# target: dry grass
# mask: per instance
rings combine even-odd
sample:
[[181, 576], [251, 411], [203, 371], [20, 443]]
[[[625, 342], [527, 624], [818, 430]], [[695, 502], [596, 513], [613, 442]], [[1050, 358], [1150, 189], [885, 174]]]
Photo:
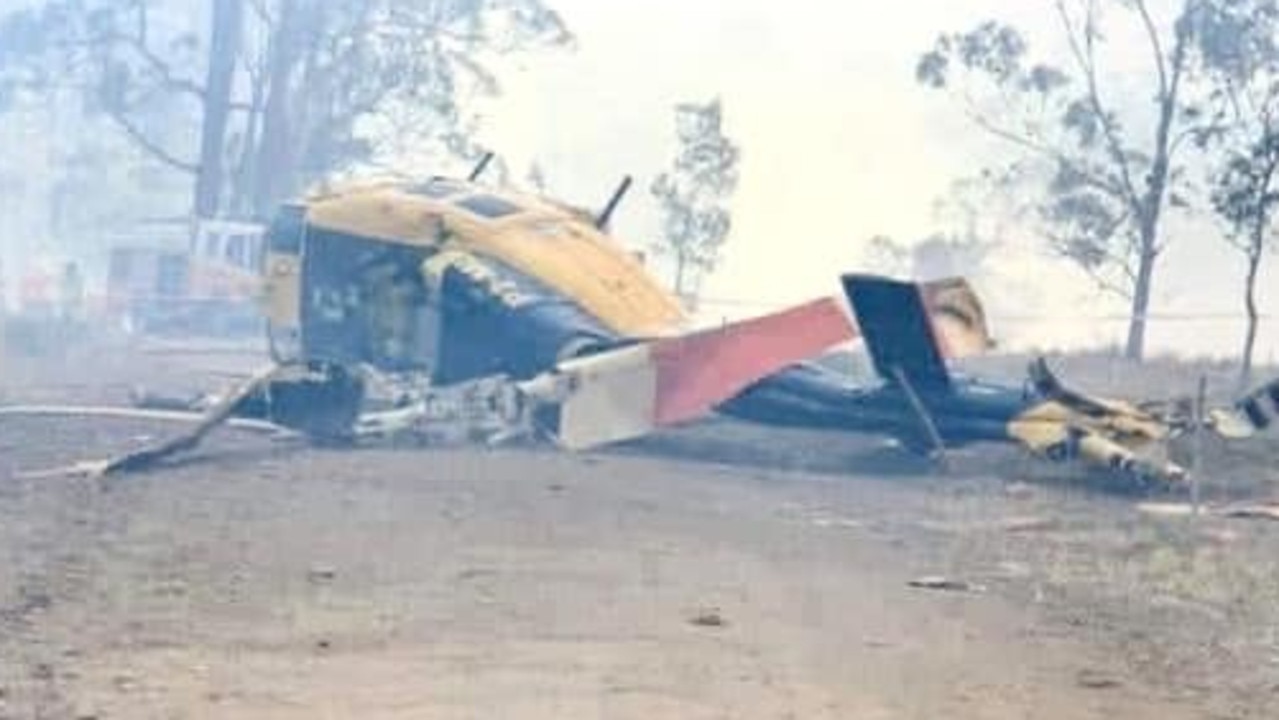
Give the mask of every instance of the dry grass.
[[[1028, 462], [1010, 447], [989, 446], [958, 453], [948, 474], [933, 473], [924, 461], [905, 462], [870, 437], [778, 430], [716, 420], [618, 450], [652, 452], [732, 465], [736, 488], [786, 484], [785, 497], [818, 496], [832, 503], [831, 512], [857, 521], [843, 532], [873, 532], [934, 556], [924, 569], [989, 587], [996, 592], [1020, 599], [1114, 651], [1114, 661], [1217, 704], [1222, 717], [1272, 717], [1274, 658], [1279, 656], [1279, 524], [1217, 518], [1153, 518], [1136, 512], [1133, 498], [1098, 492], [1068, 469]], [[49, 598], [91, 598], [123, 620], [146, 610], [146, 623], [116, 628], [98, 615], [74, 618], [74, 626], [146, 639], [191, 633], [173, 625], [187, 616], [189, 604], [224, 606], [229, 570], [165, 536], [116, 505], [146, 495], [144, 482], [103, 495], [12, 484], [4, 492], [21, 494], [23, 514], [54, 519], [36, 534], [0, 525], [0, 540], [24, 561], [0, 567], [5, 607], [20, 612], [19, 627], [47, 612]], [[1089, 392], [1132, 398], [1157, 398], [1186, 393], [1204, 373], [1215, 398], [1229, 397], [1235, 370], [1229, 363], [1155, 358], [1136, 366], [1109, 352], [1052, 355], [1049, 360], [1067, 382]], [[67, 379], [78, 363], [32, 365], [8, 390], [24, 398], [116, 398], [134, 381], [196, 382], [202, 377], [193, 367], [162, 373], [134, 357], [95, 357], [92, 371]], [[1268, 496], [1279, 486], [1279, 436], [1248, 443], [1207, 445], [1206, 500]], [[20, 453], [26, 465], [52, 463], [54, 448], [91, 456], [136, 433], [131, 427], [112, 426], [110, 433], [58, 427], [39, 433], [48, 450], [33, 448], [23, 437], [0, 438], [0, 476]], [[236, 439], [221, 437], [205, 457], [216, 457], [227, 477], [262, 475], [252, 489], [275, 492], [279, 504], [316, 502], [310, 478], [280, 479], [298, 473], [292, 457], [277, 458], [278, 467], [261, 470], [262, 458], [232, 460]], [[201, 488], [213, 505], [236, 509], [225, 530], [228, 538], [241, 538], [245, 526], [290, 514], [262, 509], [212, 478], [200, 482], [197, 465], [176, 484], [184, 492], [148, 508], [159, 518], [190, 511], [189, 490]], [[294, 574], [287, 588], [270, 585], [283, 575], [265, 572], [235, 586], [275, 597], [274, 611], [297, 616], [296, 593], [326, 593], [331, 586]], [[113, 576], [104, 570], [106, 555], [125, 539], [165, 558], [166, 563], [131, 566], [141, 575]], [[993, 355], [964, 364], [983, 377], [1020, 382], [1030, 355]], [[820, 486], [838, 488], [822, 495], [801, 485], [804, 473], [821, 473]], [[56, 700], [59, 677], [49, 677], [35, 687]], [[359, 459], [337, 454], [314, 463], [359, 464]], [[38, 662], [53, 651], [35, 643], [26, 646]], [[74, 709], [47, 705], [49, 716], [72, 714]], [[555, 475], [557, 494], [574, 485]], [[283, 533], [262, 546], [289, 545]], [[337, 585], [351, 581], [345, 568], [337, 574]], [[671, 473], [693, 473], [687, 466], [671, 466]], [[833, 507], [846, 492], [847, 507]], [[903, 484], [920, 492], [895, 492]], [[851, 370], [859, 358], [843, 358]], [[216, 548], [240, 547], [220, 540]], [[729, 630], [741, 625], [733, 614]]]
[[[1201, 358], [1181, 358], [1170, 355], [1157, 355], [1138, 362], [1127, 360], [1116, 349], [1065, 353], [1035, 353], [995, 354], [961, 361], [960, 368], [983, 376], [1016, 380], [1025, 377], [1027, 365], [1036, 357], [1042, 355], [1065, 382], [1084, 391], [1129, 399], [1163, 399], [1195, 395], [1200, 376], [1206, 378], [1209, 398], [1216, 402], [1227, 402], [1235, 396], [1238, 385], [1238, 364], [1233, 361]], [[1254, 380], [1279, 376], [1279, 368], [1262, 366], [1255, 369]]]

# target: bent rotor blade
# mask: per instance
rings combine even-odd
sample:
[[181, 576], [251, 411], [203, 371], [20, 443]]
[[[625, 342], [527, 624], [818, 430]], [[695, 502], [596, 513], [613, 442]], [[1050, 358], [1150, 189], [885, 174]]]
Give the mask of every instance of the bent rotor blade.
[[[178, 410], [166, 410], [132, 407], [56, 405], [9, 405], [0, 407], [0, 418], [13, 417], [59, 417], [82, 418], [105, 418], [191, 424], [198, 424], [204, 421], [205, 415], [197, 412]], [[271, 435], [292, 433], [290, 429], [267, 421], [248, 418], [231, 418], [226, 422], [229, 427]]]
[[89, 474], [98, 476], [143, 470], [177, 453], [194, 448], [209, 432], [230, 419], [236, 406], [273, 379], [283, 370], [284, 366], [272, 365], [255, 373], [242, 384], [224, 396], [187, 432], [160, 443], [105, 460], [76, 463], [65, 470], [70, 474]]
[[1044, 357], [1038, 357], [1030, 364], [1028, 373], [1032, 384], [1038, 393], [1045, 397], [1056, 401], [1086, 415], [1099, 416], [1113, 413], [1118, 410], [1095, 399], [1066, 387], [1050, 369]]
[[759, 380], [787, 366], [806, 360], [847, 339], [851, 332], [849, 317], [833, 298], [825, 298], [783, 311], [710, 330], [631, 346], [562, 363], [558, 369], [568, 384], [568, 395], [559, 408], [557, 439], [565, 448], [579, 450], [641, 436], [659, 428], [698, 418]]

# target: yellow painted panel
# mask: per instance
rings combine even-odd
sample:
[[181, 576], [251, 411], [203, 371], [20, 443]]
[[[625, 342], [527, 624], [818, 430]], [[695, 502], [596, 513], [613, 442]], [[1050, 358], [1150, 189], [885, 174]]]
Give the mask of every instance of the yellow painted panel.
[[1117, 401], [1103, 401], [1114, 413], [1101, 416], [1086, 415], [1056, 401], [1045, 401], [1029, 408], [1008, 423], [1008, 436], [1021, 442], [1033, 450], [1041, 450], [1065, 438], [1067, 428], [1072, 427], [1096, 433], [1110, 441], [1131, 450], [1139, 449], [1166, 438], [1169, 433], [1168, 427], [1157, 419], [1149, 416], [1127, 404]]
[[1011, 438], [1020, 442], [1033, 451], [1040, 452], [1067, 438], [1066, 428], [1073, 414], [1070, 409], [1056, 402], [1048, 401], [1030, 407], [1008, 423], [1008, 433]]
[[300, 309], [301, 292], [300, 259], [294, 254], [267, 253], [264, 262], [265, 277], [263, 282], [264, 312], [268, 320], [278, 327], [299, 327], [301, 322]]
[[391, 188], [374, 187], [323, 197], [308, 203], [307, 222], [324, 229], [393, 242], [416, 245], [431, 246], [438, 242], [440, 229], [440, 204], [428, 198], [415, 196]]
[[[308, 208], [308, 223], [329, 230], [419, 246], [436, 246], [444, 236], [440, 229], [447, 229], [448, 243], [494, 258], [538, 280], [572, 300], [616, 333], [632, 336], [672, 334], [684, 325], [685, 316], [676, 298], [665, 290], [623, 246], [599, 231], [579, 214], [532, 197], [477, 187], [444, 201], [397, 188], [375, 187], [315, 199]], [[483, 218], [452, 203], [470, 192], [491, 194], [525, 208], [520, 212], [496, 219]]]
[[684, 316], [677, 300], [652, 277], [644, 266], [620, 245], [580, 220], [563, 216], [550, 216], [514, 222], [477, 244], [477, 248], [534, 277], [581, 304], [586, 310], [617, 332], [630, 335], [665, 335], [677, 330], [684, 324]]

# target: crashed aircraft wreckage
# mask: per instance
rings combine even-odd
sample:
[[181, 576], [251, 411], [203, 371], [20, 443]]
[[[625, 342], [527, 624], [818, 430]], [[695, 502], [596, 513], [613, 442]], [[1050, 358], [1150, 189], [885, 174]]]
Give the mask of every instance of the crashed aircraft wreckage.
[[[1178, 409], [1095, 398], [1065, 387], [1040, 360], [1024, 385], [993, 384], [953, 374], [947, 361], [992, 347], [981, 303], [963, 278], [916, 284], [862, 273], [842, 276], [843, 299], [826, 298], [751, 320], [693, 333], [679, 304], [607, 231], [608, 218], [630, 182], [624, 182], [599, 216], [546, 198], [484, 187], [473, 176], [465, 181], [439, 177], [420, 184], [372, 184], [325, 192], [282, 208], [269, 228], [264, 266], [265, 306], [273, 365], [222, 397], [191, 404], [204, 412], [191, 431], [159, 445], [77, 469], [101, 474], [140, 469], [192, 446], [220, 423], [233, 417], [262, 419], [328, 444], [408, 435], [426, 443], [497, 442], [536, 437], [575, 451], [633, 438], [714, 413], [763, 424], [885, 435], [919, 454], [979, 442], [1013, 442], [1050, 461], [1078, 460], [1143, 481], [1180, 481], [1187, 472], [1151, 451], [1199, 423]], [[1223, 437], [1240, 438], [1268, 426], [1279, 408], [1279, 381], [1209, 414], [1202, 424]], [[834, 345], [862, 339], [881, 382], [865, 387], [811, 360]]]

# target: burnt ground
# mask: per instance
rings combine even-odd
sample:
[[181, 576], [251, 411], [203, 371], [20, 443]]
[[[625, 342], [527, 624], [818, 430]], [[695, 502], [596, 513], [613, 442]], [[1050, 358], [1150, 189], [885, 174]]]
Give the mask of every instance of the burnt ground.
[[[1279, 686], [1279, 522], [1153, 516], [1137, 512], [1139, 498], [994, 446], [957, 453], [944, 474], [861, 439], [712, 422], [598, 454], [570, 456], [542, 449], [321, 451], [225, 429], [187, 460], [152, 472], [102, 481], [25, 477], [19, 472], [100, 456], [176, 431], [172, 427], [114, 419], [0, 419], [0, 718], [624, 717], [739, 718], [1271, 718]], [[172, 391], [205, 387], [261, 361], [235, 349], [203, 347], [200, 352], [118, 346], [76, 350], [58, 359], [10, 359], [0, 370], [0, 394], [6, 402], [122, 402], [135, 383]], [[1244, 448], [1208, 447], [1206, 498], [1269, 498], [1279, 476], [1279, 445], [1268, 440]], [[1062, 374], [1082, 385], [1132, 387], [1131, 369], [1101, 373], [1066, 363]], [[1140, 375], [1155, 386], [1185, 383], [1189, 369], [1153, 367]], [[944, 576], [967, 589], [912, 588], [920, 576]]]

